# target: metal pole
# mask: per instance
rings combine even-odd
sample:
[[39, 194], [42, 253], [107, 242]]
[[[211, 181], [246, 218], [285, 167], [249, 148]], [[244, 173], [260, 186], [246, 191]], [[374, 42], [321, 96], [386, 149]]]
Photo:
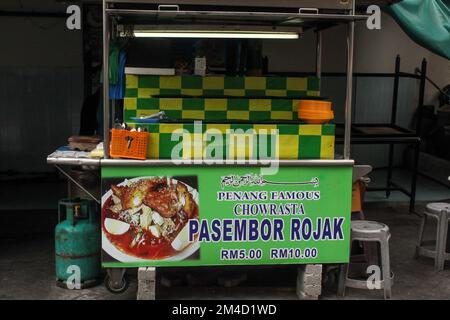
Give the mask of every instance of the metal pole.
[[394, 88], [392, 106], [391, 121], [391, 125], [395, 125], [396, 123], [398, 104], [398, 93], [399, 89], [400, 73], [400, 64], [401, 60], [400, 55], [396, 55], [395, 65], [395, 69]]
[[421, 75], [419, 97], [419, 103], [417, 111], [418, 112], [416, 134], [419, 138], [419, 141], [415, 145], [414, 151], [413, 166], [413, 172], [411, 184], [411, 197], [410, 202], [409, 211], [414, 213], [416, 197], [417, 178], [419, 171], [420, 150], [421, 140], [421, 130], [423, 110], [424, 99], [426, 82], [427, 66], [427, 61], [425, 58], [422, 60], [421, 71]]
[[418, 116], [416, 133], [420, 138], [421, 134], [422, 114], [423, 109], [425, 92], [427, 68], [427, 60], [424, 58], [422, 61], [421, 67], [419, 93], [419, 98], [417, 110], [418, 110]]
[[109, 19], [105, 9], [107, 9], [106, 0], [103, 0], [103, 130], [104, 152], [104, 157], [109, 159], [110, 127], [109, 123], [110, 121], [110, 114], [109, 91], [109, 38], [110, 30]]
[[[398, 103], [398, 94], [400, 75], [400, 64], [401, 60], [400, 55], [397, 55], [395, 62], [395, 70], [394, 87], [391, 118], [391, 124], [393, 127], [396, 123]], [[389, 144], [388, 165], [388, 171], [386, 185], [386, 198], [389, 198], [391, 193], [392, 175], [392, 171], [394, 155], [394, 144]]]
[[316, 32], [316, 74], [319, 79], [321, 78], [322, 70], [322, 31], [318, 30]]
[[[99, 204], [101, 204], [100, 200], [98, 199], [93, 195], [85, 188], [74, 178], [58, 165], [55, 165], [55, 166], [61, 173], [67, 177], [69, 181], [71, 181], [78, 187]], [[68, 189], [69, 197], [71, 197], [70, 190], [70, 185], [68, 182]]]
[[355, 22], [353, 21], [348, 24], [347, 45], [347, 81], [345, 113], [345, 121], [344, 144], [344, 159], [350, 159], [351, 139], [352, 117], [352, 106], [353, 84], [353, 65], [354, 43], [354, 38]]

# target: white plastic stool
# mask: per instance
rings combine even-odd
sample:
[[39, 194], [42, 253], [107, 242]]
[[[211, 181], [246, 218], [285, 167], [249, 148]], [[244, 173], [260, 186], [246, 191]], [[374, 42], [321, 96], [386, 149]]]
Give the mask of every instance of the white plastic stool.
[[[363, 220], [351, 221], [351, 245], [353, 241], [372, 242], [379, 242], [381, 250], [381, 258], [382, 280], [380, 280], [380, 289], [384, 289], [384, 299], [391, 299], [391, 288], [393, 284], [393, 276], [390, 270], [389, 241], [391, 235], [388, 226], [379, 222]], [[349, 268], [349, 264], [343, 264], [341, 267], [338, 288], [338, 295], [343, 296], [345, 295], [345, 288], [348, 287], [360, 289], [369, 289], [366, 280], [359, 280], [348, 278]]]
[[[435, 269], [438, 271], [443, 271], [445, 263], [445, 261], [450, 260], [450, 254], [446, 252], [448, 230], [448, 226], [450, 219], [450, 204], [446, 203], [428, 203], [424, 212], [419, 232], [418, 244], [417, 242], [415, 257], [423, 256], [433, 258], [435, 259]], [[424, 246], [430, 243], [430, 241], [423, 241], [423, 236], [428, 217], [436, 219], [437, 223], [436, 240], [431, 242], [435, 245], [435, 250], [429, 249]]]

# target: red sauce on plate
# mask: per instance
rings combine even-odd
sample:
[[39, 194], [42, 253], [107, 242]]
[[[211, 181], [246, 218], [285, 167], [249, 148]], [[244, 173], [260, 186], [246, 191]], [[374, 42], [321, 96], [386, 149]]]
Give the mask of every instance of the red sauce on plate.
[[[105, 235], [113, 245], [125, 254], [143, 259], [152, 260], [157, 260], [167, 258], [180, 253], [171, 246], [172, 241], [184, 226], [188, 220], [181, 221], [178, 215], [172, 218], [177, 229], [169, 239], [162, 237], [157, 238], [150, 232], [146, 230], [139, 230], [142, 234], [141, 240], [137, 242], [134, 246], [131, 245], [138, 231], [132, 224], [129, 230], [122, 235], [113, 235], [108, 232], [104, 225], [105, 218], [118, 219], [118, 214], [109, 209], [111, 205], [113, 205], [112, 197], [111, 195], [103, 205], [102, 210], [102, 228]], [[198, 208], [195, 204], [196, 209], [193, 218], [198, 218]]]

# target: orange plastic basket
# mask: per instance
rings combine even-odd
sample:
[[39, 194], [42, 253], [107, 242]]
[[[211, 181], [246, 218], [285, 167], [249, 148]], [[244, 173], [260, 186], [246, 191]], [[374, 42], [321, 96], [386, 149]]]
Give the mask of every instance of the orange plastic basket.
[[112, 129], [111, 133], [110, 156], [114, 158], [127, 158], [132, 159], [145, 160], [146, 158], [148, 142], [148, 133], [146, 132], [129, 131], [129, 130]]

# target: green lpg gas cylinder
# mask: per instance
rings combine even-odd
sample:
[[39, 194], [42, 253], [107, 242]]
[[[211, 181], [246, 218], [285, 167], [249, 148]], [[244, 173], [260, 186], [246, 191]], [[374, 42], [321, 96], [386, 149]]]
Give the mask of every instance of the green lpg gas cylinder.
[[100, 225], [97, 212], [96, 213], [97, 206], [93, 201], [76, 199], [70, 200], [61, 200], [59, 203], [58, 216], [59, 222], [55, 229], [55, 255], [57, 284], [64, 287], [65, 282], [69, 279], [69, 283], [75, 283], [76, 279], [79, 279], [82, 288], [95, 284], [100, 276], [100, 258], [101, 246]]

